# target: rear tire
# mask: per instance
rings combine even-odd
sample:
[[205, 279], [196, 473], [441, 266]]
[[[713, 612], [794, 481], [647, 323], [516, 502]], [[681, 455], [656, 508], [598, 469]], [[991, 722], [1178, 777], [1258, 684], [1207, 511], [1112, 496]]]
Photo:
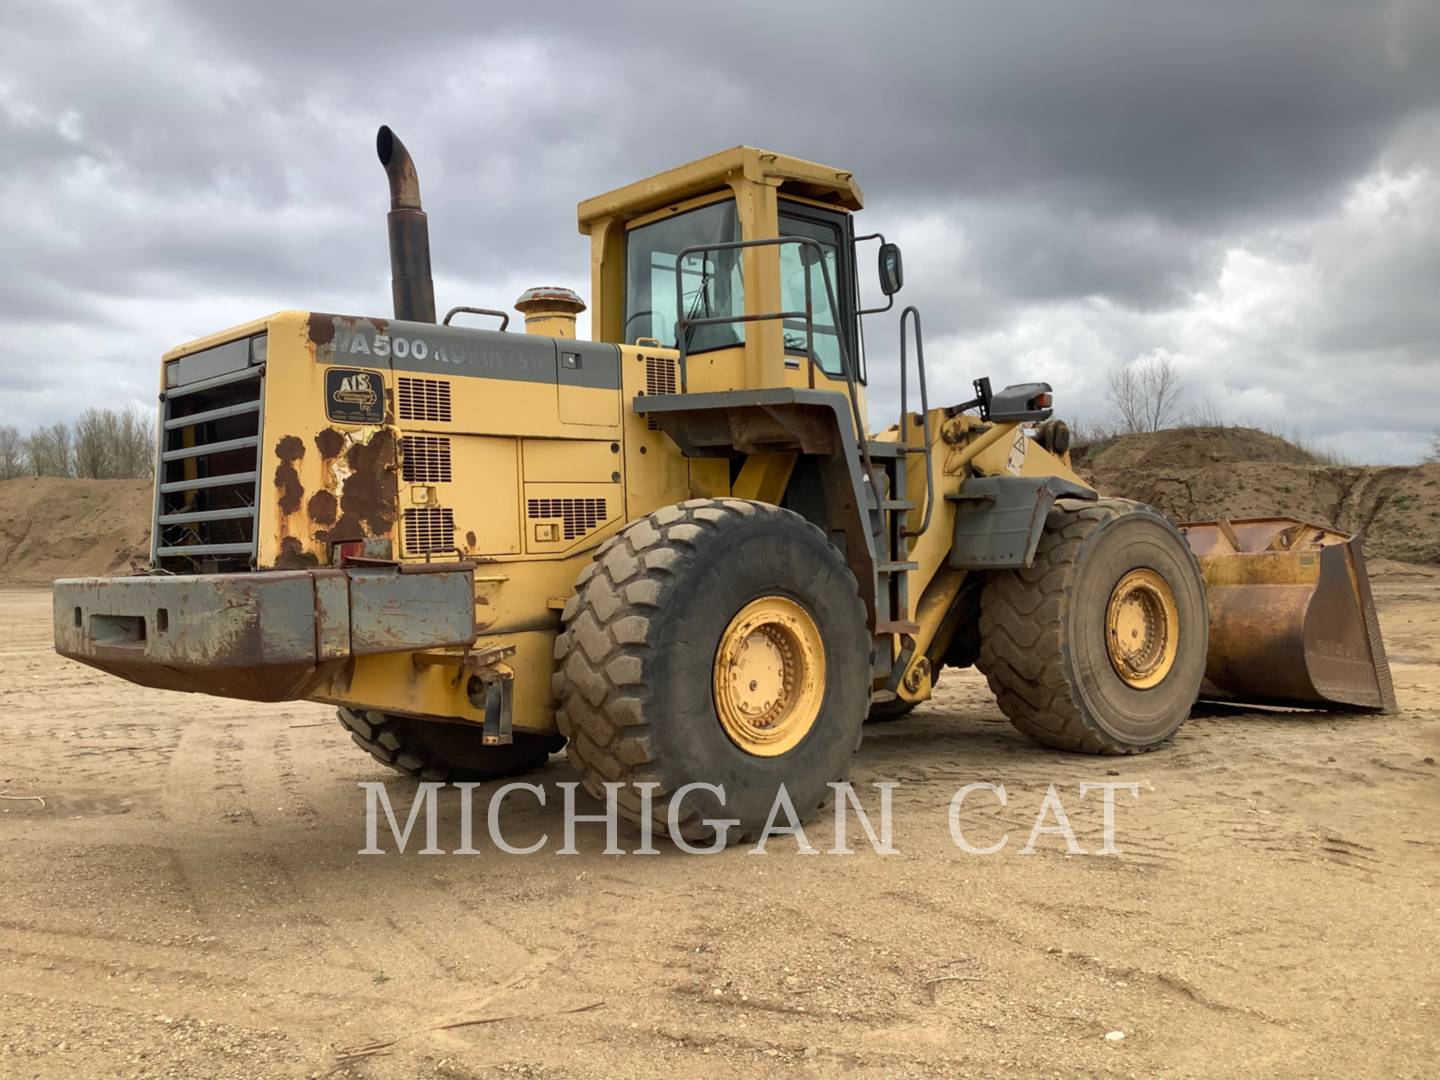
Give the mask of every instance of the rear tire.
[[[769, 504], [729, 498], [693, 500], [661, 509], [633, 523], [599, 549], [564, 611], [564, 629], [555, 643], [558, 728], [570, 739], [568, 754], [590, 793], [603, 799], [605, 782], [618, 782], [621, 814], [638, 824], [644, 808], [634, 784], [654, 782], [651, 820], [666, 831], [671, 796], [689, 782], [721, 785], [725, 799], [698, 788], [686, 794], [678, 824], [683, 839], [709, 841], [714, 832], [705, 819], [735, 819], [726, 839], [738, 843], [762, 830], [782, 783], [801, 822], [813, 819], [832, 792], [827, 785], [845, 779], [860, 738], [869, 698], [869, 634], [854, 575], [822, 532], [797, 514]], [[792, 710], [772, 715], [764, 687], [753, 703], [743, 697], [758, 686], [749, 673], [732, 685], [739, 650], [754, 645], [747, 657], [781, 658], [774, 707]], [[801, 637], [772, 650], [761, 632], [742, 631], [767, 604], [806, 627]], [[743, 704], [759, 718], [747, 742], [744, 729]]]
[[[1049, 514], [1032, 568], [992, 572], [982, 593], [979, 664], [1003, 712], [1018, 729], [1049, 747], [1090, 753], [1129, 754], [1152, 750], [1167, 742], [1186, 719], [1198, 695], [1208, 648], [1208, 618], [1203, 580], [1196, 559], [1175, 527], [1152, 508], [1125, 500], [1103, 499], [1092, 502], [1061, 500]], [[1159, 609], [1173, 618], [1173, 628], [1156, 630], [1157, 652], [1138, 659], [1152, 665], [1149, 676], [1122, 675], [1114, 624], [1108, 621], [1125, 582], [1146, 574], [1170, 600]], [[1138, 623], [1146, 637], [1151, 626], [1170, 625], [1170, 620], [1158, 617]]]
[[487, 746], [482, 741], [482, 729], [476, 724], [437, 721], [367, 710], [337, 709], [337, 716], [356, 744], [379, 762], [407, 776], [428, 781], [451, 782], [484, 781], [522, 774], [543, 765], [551, 754], [564, 747], [564, 738], [515, 732], [511, 744]]

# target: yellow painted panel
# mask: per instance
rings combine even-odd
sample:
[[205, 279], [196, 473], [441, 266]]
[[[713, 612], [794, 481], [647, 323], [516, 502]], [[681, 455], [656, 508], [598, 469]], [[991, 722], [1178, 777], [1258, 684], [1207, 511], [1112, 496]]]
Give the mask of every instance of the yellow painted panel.
[[609, 389], [558, 384], [556, 388], [559, 420], [566, 425], [614, 426], [620, 422], [620, 396], [616, 390]]
[[546, 482], [613, 483], [621, 467], [620, 443], [610, 440], [527, 439], [523, 441], [524, 478], [527, 483]]
[[[518, 515], [519, 495], [519, 441], [511, 438], [458, 435], [451, 436], [415, 435], [418, 439], [449, 439], [450, 482], [429, 483], [421, 471], [419, 483], [401, 481], [401, 507], [450, 510], [456, 547], [466, 555], [518, 554], [521, 549]], [[406, 430], [402, 435], [414, 435]]]
[[621, 517], [624, 512], [624, 487], [617, 483], [600, 484], [572, 483], [525, 483], [524, 488], [524, 545], [526, 553], [535, 554], [563, 552], [588, 542], [593, 533]]

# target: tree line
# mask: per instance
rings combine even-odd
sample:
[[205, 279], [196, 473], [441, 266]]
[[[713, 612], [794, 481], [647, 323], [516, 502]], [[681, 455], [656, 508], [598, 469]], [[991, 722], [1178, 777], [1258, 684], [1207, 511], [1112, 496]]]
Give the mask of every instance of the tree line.
[[136, 406], [123, 409], [89, 408], [73, 422], [58, 422], [23, 435], [14, 426], [0, 426], [0, 479], [34, 476], [103, 479], [142, 479], [153, 477], [155, 448], [154, 416]]

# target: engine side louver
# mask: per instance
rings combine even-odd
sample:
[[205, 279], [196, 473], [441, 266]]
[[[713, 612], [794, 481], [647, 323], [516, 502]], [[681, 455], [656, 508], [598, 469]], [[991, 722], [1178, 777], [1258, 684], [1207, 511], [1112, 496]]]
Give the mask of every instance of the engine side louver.
[[407, 554], [416, 555], [455, 550], [453, 511], [448, 508], [423, 507], [404, 509], [404, 547]]
[[550, 499], [529, 499], [527, 513], [529, 519], [560, 519], [562, 523], [563, 539], [572, 540], [584, 535], [607, 520], [606, 498], [554, 498]]
[[[672, 395], [678, 393], [678, 381], [675, 361], [668, 358], [646, 357], [646, 396], [661, 395]], [[646, 423], [650, 430], [659, 430], [659, 425], [651, 417]]]
[[405, 482], [426, 484], [437, 483], [448, 483], [452, 481], [451, 442], [447, 436], [405, 436], [402, 440], [402, 452], [403, 458], [402, 477]]
[[399, 419], [432, 422], [448, 422], [452, 419], [451, 402], [451, 385], [449, 381], [400, 376], [397, 381]]

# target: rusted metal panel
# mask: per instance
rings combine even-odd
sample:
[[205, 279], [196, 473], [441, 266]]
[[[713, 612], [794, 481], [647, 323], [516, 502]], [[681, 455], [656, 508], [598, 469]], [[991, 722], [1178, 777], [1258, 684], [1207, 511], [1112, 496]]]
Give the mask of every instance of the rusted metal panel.
[[314, 574], [315, 626], [315, 654], [318, 662], [349, 658], [351, 653], [350, 644], [351, 631], [350, 622], [349, 579], [346, 573]]
[[57, 652], [142, 685], [261, 701], [301, 699], [355, 656], [471, 643], [475, 639], [473, 567], [467, 564], [438, 567], [428, 573], [401, 573], [398, 568], [309, 570], [193, 576], [72, 579], [55, 582], [53, 596], [54, 639]]
[[[351, 649], [356, 656], [471, 643], [475, 638], [473, 574], [467, 569], [445, 569], [427, 573], [372, 569], [349, 569]], [[415, 572], [420, 567], [406, 567]]]

